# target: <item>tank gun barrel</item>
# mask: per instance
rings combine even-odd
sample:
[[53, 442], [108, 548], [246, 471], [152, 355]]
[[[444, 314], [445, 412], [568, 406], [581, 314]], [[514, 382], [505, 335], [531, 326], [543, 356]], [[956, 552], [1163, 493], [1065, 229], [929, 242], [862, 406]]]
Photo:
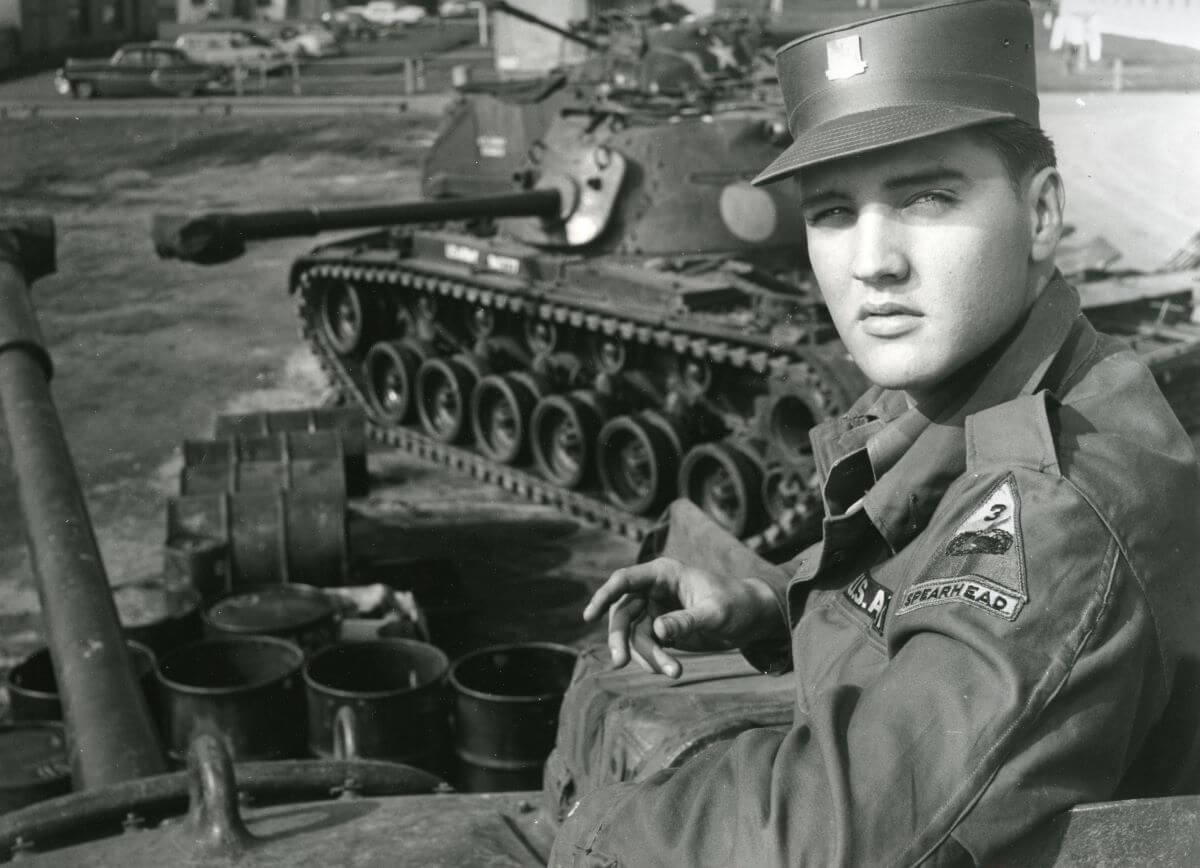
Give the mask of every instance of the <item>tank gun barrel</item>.
[[506, 14], [548, 30], [593, 50], [602, 51], [607, 50], [608, 46], [601, 42], [591, 39], [571, 30], [561, 27], [534, 14], [511, 5], [503, 0], [490, 0], [487, 4], [489, 10]]
[[70, 738], [72, 772], [76, 788], [90, 789], [166, 771], [165, 764], [147, 704], [135, 680], [80, 484], [49, 389], [51, 366], [29, 295], [28, 283], [54, 271], [54, 229], [48, 219], [0, 220], [0, 411], [10, 444], [11, 463], [36, 579], [44, 625]]
[[174, 258], [204, 264], [222, 263], [236, 258], [244, 252], [246, 242], [317, 234], [321, 232], [473, 218], [536, 217], [555, 219], [561, 217], [562, 197], [558, 190], [549, 188], [469, 198], [419, 201], [394, 205], [328, 209], [318, 207], [244, 212], [213, 212], [196, 215], [155, 215], [152, 231], [157, 253], [161, 258]]

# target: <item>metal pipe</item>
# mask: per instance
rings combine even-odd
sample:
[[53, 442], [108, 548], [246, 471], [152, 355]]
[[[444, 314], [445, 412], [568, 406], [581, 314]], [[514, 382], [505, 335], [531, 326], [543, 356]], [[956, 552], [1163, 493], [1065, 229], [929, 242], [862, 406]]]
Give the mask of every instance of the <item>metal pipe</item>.
[[[11, 461], [38, 590], [47, 640], [51, 651], [68, 729], [73, 778], [76, 789], [90, 789], [166, 771], [164, 759], [149, 709], [133, 674], [110, 589], [74, 465], [49, 388], [49, 374], [23, 269], [11, 256], [0, 256], [0, 404], [10, 444]], [[0, 253], [13, 253], [12, 247], [0, 243]]]

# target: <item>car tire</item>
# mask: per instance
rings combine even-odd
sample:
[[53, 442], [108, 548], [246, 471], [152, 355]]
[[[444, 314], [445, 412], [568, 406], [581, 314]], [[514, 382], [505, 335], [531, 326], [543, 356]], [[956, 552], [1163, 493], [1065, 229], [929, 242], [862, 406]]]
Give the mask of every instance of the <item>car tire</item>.
[[92, 99], [100, 94], [94, 83], [86, 80], [80, 80], [72, 84], [71, 92], [74, 97], [78, 99], [85, 100]]

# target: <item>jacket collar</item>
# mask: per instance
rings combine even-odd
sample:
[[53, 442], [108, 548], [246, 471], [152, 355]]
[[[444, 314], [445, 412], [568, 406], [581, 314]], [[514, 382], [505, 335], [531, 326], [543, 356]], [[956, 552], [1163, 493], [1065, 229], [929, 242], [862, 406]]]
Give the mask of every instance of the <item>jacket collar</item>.
[[1067, 340], [1071, 333], [1090, 328], [1081, 315], [1078, 293], [1056, 272], [1018, 327], [1009, 336], [949, 380], [944, 388], [921, 406], [909, 408], [904, 394], [873, 387], [843, 416], [818, 425], [810, 434], [828, 516], [835, 516], [854, 497], [829, 490], [831, 479], [855, 476], [837, 471], [839, 463], [864, 462], [864, 453], [875, 481], [862, 495], [862, 507], [891, 550], [898, 551], [924, 528], [947, 487], [966, 470], [965, 420], [974, 413], [1037, 390], [1065, 343], [1073, 356], [1086, 341]]

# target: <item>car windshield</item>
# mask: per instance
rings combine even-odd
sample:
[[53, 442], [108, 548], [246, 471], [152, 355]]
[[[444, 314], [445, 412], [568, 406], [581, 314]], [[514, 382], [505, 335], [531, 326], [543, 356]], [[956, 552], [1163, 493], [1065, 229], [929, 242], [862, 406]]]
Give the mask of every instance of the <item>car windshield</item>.
[[272, 47], [270, 41], [256, 34], [243, 32], [235, 35], [235, 40], [234, 44], [239, 46]]

